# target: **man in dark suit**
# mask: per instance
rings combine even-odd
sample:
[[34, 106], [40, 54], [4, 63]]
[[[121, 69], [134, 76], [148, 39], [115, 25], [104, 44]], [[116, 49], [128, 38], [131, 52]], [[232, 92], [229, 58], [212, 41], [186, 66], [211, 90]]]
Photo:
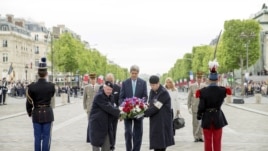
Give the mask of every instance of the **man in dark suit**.
[[[129, 78], [122, 83], [122, 85], [119, 98], [120, 100], [120, 104], [127, 98], [137, 97], [138, 98], [143, 98], [146, 102], [148, 97], [147, 90], [147, 85], [146, 81], [145, 81], [140, 78], [138, 78], [139, 71], [139, 67], [137, 65], [133, 65], [130, 69], [130, 78]], [[126, 151], [140, 151], [141, 143], [142, 145], [143, 124], [143, 118], [139, 118], [141, 119], [126, 119], [124, 120], [125, 128], [125, 137], [126, 147]], [[133, 145], [132, 142], [132, 138], [133, 140]], [[135, 124], [134, 125], [134, 126], [131, 125]]]

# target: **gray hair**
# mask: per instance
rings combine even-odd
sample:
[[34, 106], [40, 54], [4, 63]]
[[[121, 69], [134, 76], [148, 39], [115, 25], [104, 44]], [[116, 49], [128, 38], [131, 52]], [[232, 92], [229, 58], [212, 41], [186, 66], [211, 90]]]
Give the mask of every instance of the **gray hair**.
[[114, 81], [114, 75], [112, 73], [108, 73], [105, 78], [106, 81], [109, 77], [113, 80], [111, 81], [109, 81], [113, 83]]
[[132, 65], [130, 68], [130, 72], [135, 71], [139, 72], [139, 67], [136, 65]]

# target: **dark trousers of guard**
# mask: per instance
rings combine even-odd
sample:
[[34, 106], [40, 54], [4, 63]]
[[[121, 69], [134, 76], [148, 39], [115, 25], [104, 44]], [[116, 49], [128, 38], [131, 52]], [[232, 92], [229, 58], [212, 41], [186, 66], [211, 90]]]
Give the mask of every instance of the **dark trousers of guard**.
[[[143, 127], [143, 118], [139, 119], [126, 119], [124, 120], [125, 128], [125, 135], [126, 147], [126, 151], [140, 151], [142, 141]], [[132, 138], [133, 140], [133, 148], [132, 145]], [[133, 129], [132, 127], [133, 125]]]
[[35, 140], [34, 141], [34, 145], [35, 151], [48, 151], [50, 150], [51, 138], [52, 122], [42, 123], [35, 123], [34, 121], [33, 125], [34, 131], [34, 136]]

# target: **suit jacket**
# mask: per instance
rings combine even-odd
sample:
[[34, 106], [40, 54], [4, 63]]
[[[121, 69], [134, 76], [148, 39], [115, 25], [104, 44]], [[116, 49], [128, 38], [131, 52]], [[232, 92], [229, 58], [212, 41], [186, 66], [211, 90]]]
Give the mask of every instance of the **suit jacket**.
[[83, 107], [89, 114], [90, 112], [93, 100], [98, 91], [99, 91], [100, 85], [96, 84], [94, 85], [94, 89], [92, 84], [87, 84], [89, 85], [85, 86], [83, 96]]
[[135, 97], [140, 98], [144, 98], [145, 102], [146, 102], [148, 98], [147, 87], [146, 81], [143, 80], [139, 78], [137, 78], [136, 85], [135, 94], [133, 95], [132, 85], [132, 81], [130, 77], [129, 79], [128, 79], [123, 82], [122, 83], [119, 99], [120, 100], [120, 104], [125, 100], [123, 99]]
[[226, 89], [225, 87], [215, 86], [209, 86], [200, 90], [200, 102], [198, 108], [198, 113], [197, 118], [198, 120], [202, 119], [202, 125], [201, 123], [202, 128], [204, 128], [209, 129], [213, 124], [216, 129], [218, 128], [221, 128], [228, 124], [226, 119], [221, 109], [221, 107], [224, 101], [224, 99], [226, 96]]
[[195, 95], [196, 91], [206, 86], [204, 83], [200, 83], [200, 84], [199, 86], [197, 82], [192, 84], [189, 86], [188, 99], [188, 103], [187, 101], [188, 108], [191, 108], [193, 113], [197, 113], [199, 101], [199, 98], [196, 98]]

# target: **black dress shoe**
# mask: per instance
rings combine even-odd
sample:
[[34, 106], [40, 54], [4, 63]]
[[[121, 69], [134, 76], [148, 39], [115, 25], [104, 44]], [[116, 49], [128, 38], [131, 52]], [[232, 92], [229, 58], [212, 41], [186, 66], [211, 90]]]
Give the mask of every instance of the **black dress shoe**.
[[204, 142], [203, 139], [199, 139], [198, 141], [200, 142]]
[[195, 139], [194, 142], [199, 142], [199, 139]]

